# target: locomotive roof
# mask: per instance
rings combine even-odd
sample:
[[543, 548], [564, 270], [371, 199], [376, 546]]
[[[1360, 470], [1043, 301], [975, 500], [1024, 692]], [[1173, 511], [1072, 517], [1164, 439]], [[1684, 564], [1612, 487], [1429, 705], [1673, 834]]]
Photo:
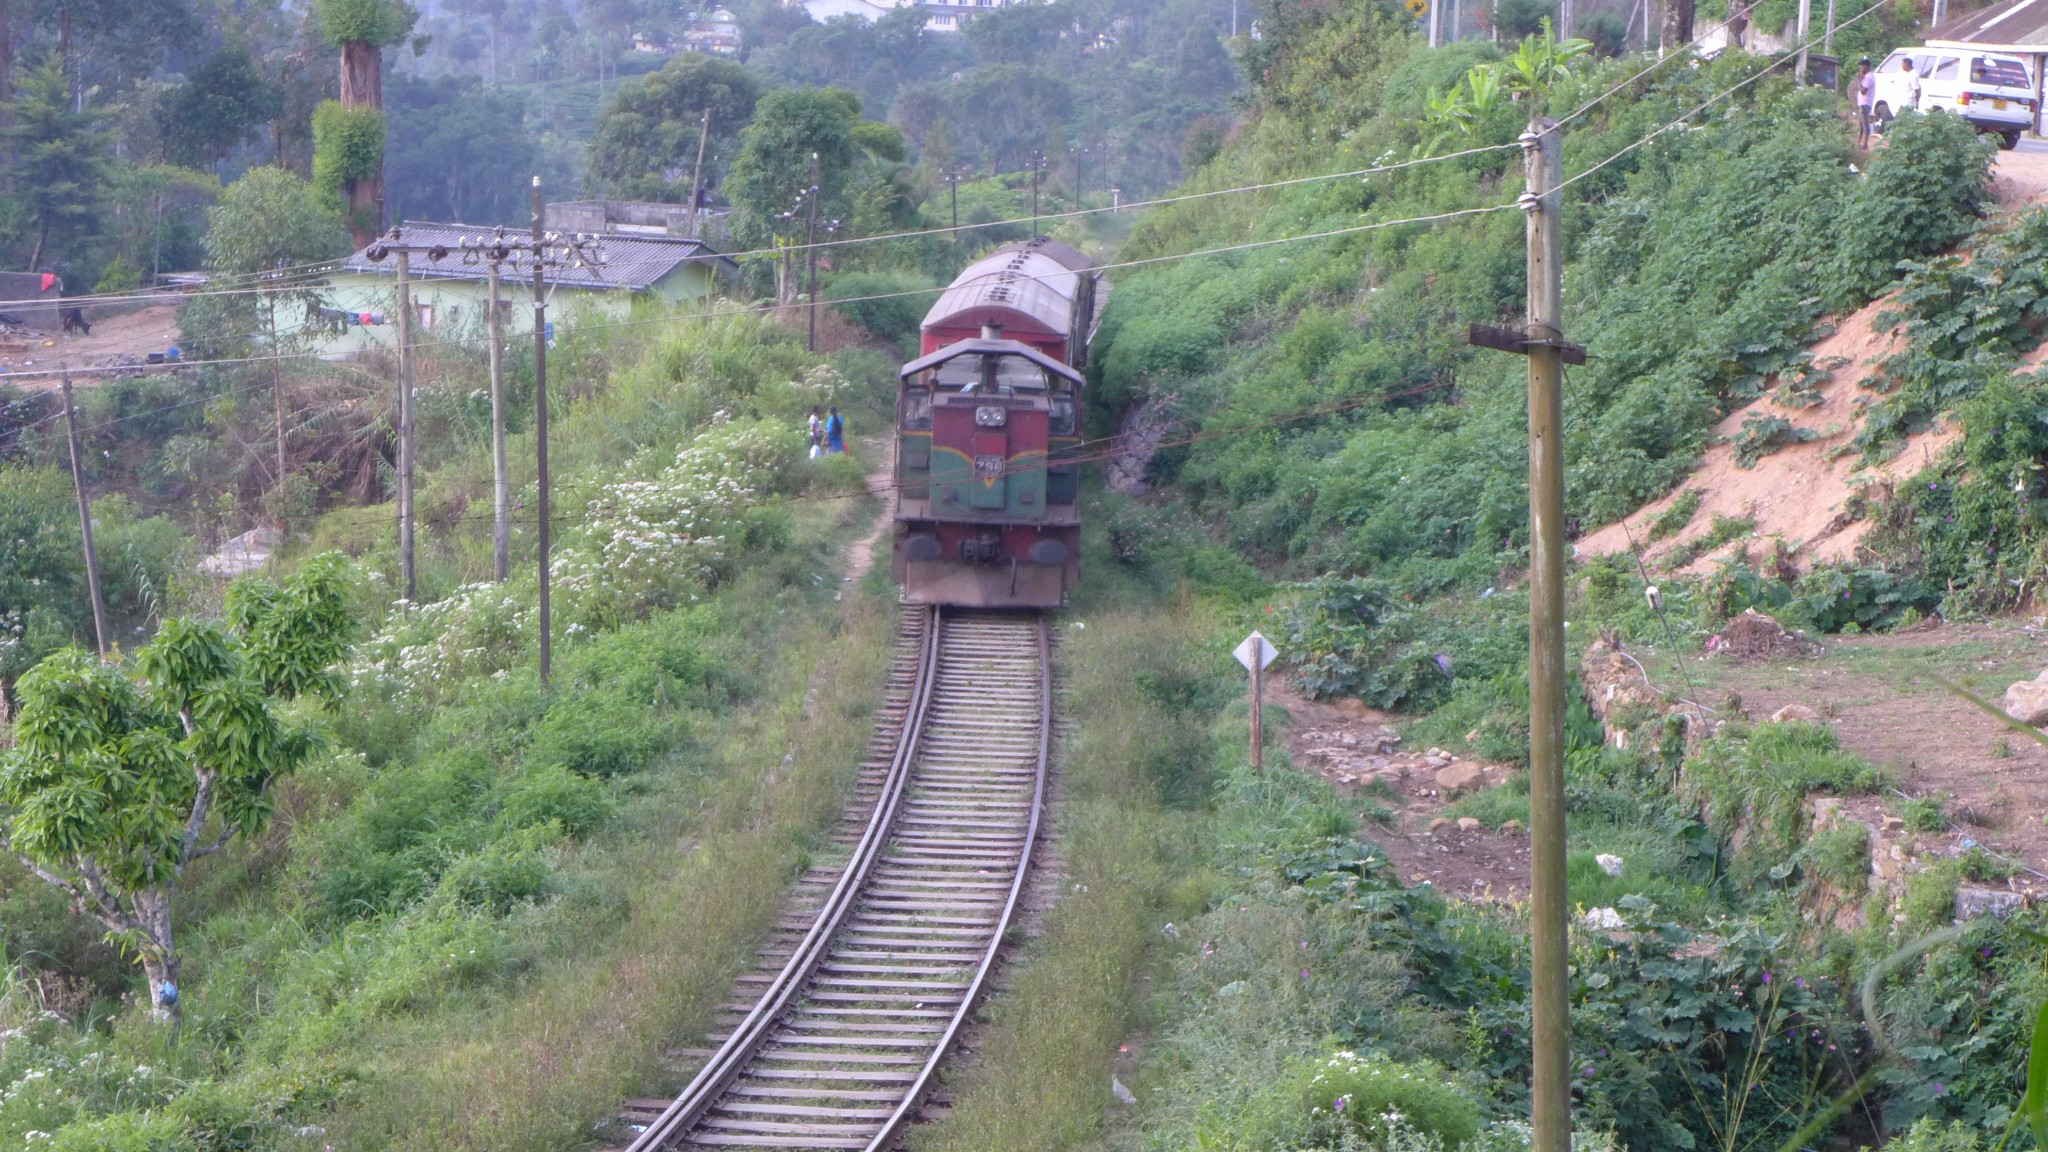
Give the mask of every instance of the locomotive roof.
[[1015, 340], [982, 337], [954, 342], [905, 365], [899, 370], [899, 378], [906, 378], [955, 358], [967, 355], [1013, 355], [1022, 357], [1042, 368], [1078, 384], [1084, 383], [1084, 378], [1070, 367], [1026, 344]]
[[1091, 271], [1095, 266], [1095, 262], [1083, 252], [1065, 243], [1041, 236], [1030, 240], [1013, 243], [997, 250], [999, 253], [1019, 249], [1037, 252], [1054, 260], [1071, 271], [1078, 272]]
[[[974, 327], [992, 320], [1014, 329], [1063, 336], [1069, 334], [1073, 312], [1072, 293], [1077, 277], [1049, 258], [1035, 254], [998, 254], [970, 266], [940, 296], [923, 320], [924, 329], [945, 326]], [[1058, 282], [1064, 280], [1068, 290], [1061, 292]]]

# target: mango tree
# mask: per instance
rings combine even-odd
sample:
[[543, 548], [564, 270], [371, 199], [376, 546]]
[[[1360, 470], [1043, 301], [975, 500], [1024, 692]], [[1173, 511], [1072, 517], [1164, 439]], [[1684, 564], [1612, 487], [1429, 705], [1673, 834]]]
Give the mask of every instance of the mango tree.
[[69, 894], [79, 912], [101, 921], [111, 941], [141, 961], [157, 1016], [177, 1021], [179, 958], [172, 935], [172, 908], [176, 885], [190, 864], [262, 829], [272, 809], [270, 786], [302, 763], [314, 746], [310, 732], [279, 714], [278, 704], [306, 693], [333, 695], [341, 684], [333, 668], [346, 652], [348, 622], [345, 561], [332, 553], [313, 559], [283, 586], [245, 579], [229, 590], [226, 622], [172, 618], [124, 669], [76, 648], [59, 650], [20, 678], [15, 748], [0, 763], [0, 843], [35, 875]]

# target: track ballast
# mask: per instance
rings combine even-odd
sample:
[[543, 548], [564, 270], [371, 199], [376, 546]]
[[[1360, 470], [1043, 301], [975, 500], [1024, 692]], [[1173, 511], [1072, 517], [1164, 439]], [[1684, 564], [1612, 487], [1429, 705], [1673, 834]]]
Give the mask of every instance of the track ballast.
[[762, 992], [689, 1085], [632, 1143], [628, 1152], [740, 1147], [880, 1150], [892, 1145], [914, 1116], [977, 1000], [1019, 903], [1042, 813], [1052, 726], [1049, 639], [1041, 616], [921, 609], [906, 615], [902, 651], [877, 730], [878, 793], [846, 865], [797, 939], [778, 974], [755, 979]]

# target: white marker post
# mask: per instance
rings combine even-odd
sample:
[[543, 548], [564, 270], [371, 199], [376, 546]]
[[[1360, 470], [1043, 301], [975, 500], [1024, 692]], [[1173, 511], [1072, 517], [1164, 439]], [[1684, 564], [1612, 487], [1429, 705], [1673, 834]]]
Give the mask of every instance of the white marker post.
[[1262, 715], [1263, 669], [1277, 657], [1277, 649], [1260, 633], [1254, 630], [1234, 651], [1235, 658], [1250, 672], [1250, 761], [1255, 771], [1262, 770], [1263, 722]]

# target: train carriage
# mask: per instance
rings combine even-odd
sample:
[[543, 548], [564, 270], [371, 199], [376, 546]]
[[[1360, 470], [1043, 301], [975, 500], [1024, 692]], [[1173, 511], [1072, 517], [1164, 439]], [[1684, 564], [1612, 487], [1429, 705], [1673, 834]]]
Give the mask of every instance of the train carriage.
[[1092, 260], [1067, 245], [1040, 238], [999, 249], [964, 269], [932, 307], [921, 328], [921, 356], [899, 372], [897, 480], [893, 568], [906, 602], [978, 607], [1060, 607], [1079, 578], [1078, 451], [1087, 348], [1094, 331], [1100, 285]]

